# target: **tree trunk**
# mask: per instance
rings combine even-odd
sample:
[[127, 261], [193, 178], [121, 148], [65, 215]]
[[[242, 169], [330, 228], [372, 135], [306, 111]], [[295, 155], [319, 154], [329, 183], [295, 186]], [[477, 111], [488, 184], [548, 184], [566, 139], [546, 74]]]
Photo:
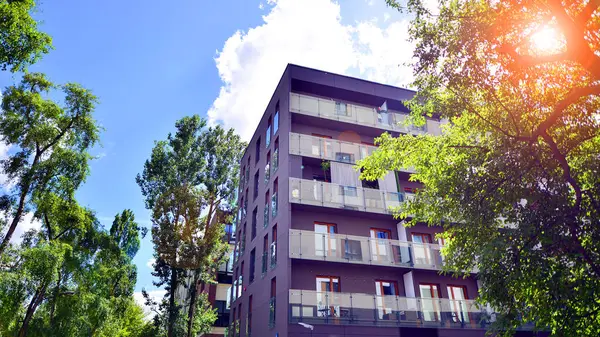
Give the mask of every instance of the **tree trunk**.
[[193, 324], [193, 320], [195, 316], [196, 312], [196, 306], [198, 289], [199, 273], [197, 270], [194, 270], [194, 275], [191, 292], [190, 297], [190, 301], [188, 311], [188, 324], [187, 331], [188, 329], [187, 337], [193, 337], [192, 332]]
[[47, 282], [46, 281], [34, 295], [29, 305], [22, 325], [17, 336], [21, 337], [25, 337], [27, 334], [28, 326], [38, 306], [44, 298], [47, 286]]
[[61, 269], [59, 268], [58, 272], [58, 276], [57, 285], [55, 289], [54, 294], [52, 299], [52, 303], [50, 311], [50, 327], [52, 328], [54, 324], [54, 316], [56, 305], [60, 291], [60, 289], [62, 277]]
[[41, 156], [41, 152], [37, 152], [35, 156], [31, 167], [28, 173], [26, 174], [24, 187], [21, 191], [19, 202], [15, 216], [12, 221], [10, 226], [0, 246], [0, 257], [8, 245], [13, 234], [23, 214], [25, 206], [26, 199], [30, 189], [31, 185], [31, 177], [38, 163]]
[[177, 318], [177, 314], [178, 314], [175, 301], [175, 294], [177, 286], [178, 280], [178, 272], [176, 268], [171, 267], [170, 293], [169, 306], [168, 318], [167, 337], [174, 337], [174, 328]]

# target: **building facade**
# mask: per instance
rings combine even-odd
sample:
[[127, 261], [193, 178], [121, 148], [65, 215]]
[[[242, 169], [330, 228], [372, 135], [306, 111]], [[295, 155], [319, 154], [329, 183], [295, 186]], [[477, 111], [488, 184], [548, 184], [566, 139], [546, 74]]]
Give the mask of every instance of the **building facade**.
[[438, 274], [443, 261], [439, 251], [443, 243], [435, 237], [443, 228], [420, 225], [408, 228], [392, 217], [390, 209], [411, 198], [420, 185], [409, 181], [410, 171], [392, 172], [375, 182], [360, 181], [353, 165], [374, 150], [374, 139], [384, 132], [397, 136], [403, 134], [440, 133], [441, 120], [428, 118], [424, 127], [411, 127], [401, 123], [408, 116], [408, 110], [400, 101], [412, 98], [412, 91], [293, 65], [288, 65], [245, 152], [241, 164], [236, 241], [233, 268], [229, 336], [285, 337], [319, 336], [483, 336], [495, 313], [475, 303], [478, 292], [477, 275], [459, 279]]

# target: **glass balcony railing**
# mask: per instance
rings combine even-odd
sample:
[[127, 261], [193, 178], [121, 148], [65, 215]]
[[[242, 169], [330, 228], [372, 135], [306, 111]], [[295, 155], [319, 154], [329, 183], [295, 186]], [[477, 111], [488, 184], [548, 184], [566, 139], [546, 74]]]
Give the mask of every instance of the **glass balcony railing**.
[[[360, 160], [364, 159], [373, 153], [378, 147], [373, 146], [318, 137], [309, 135], [294, 133], [290, 133], [289, 153], [295, 155], [310, 157], [326, 160], [342, 162], [351, 164], [355, 164]], [[414, 173], [414, 169], [406, 167], [403, 171]]]
[[354, 164], [359, 160], [364, 159], [375, 151], [378, 147], [330, 139], [295, 133], [290, 133], [290, 154], [319, 158], [320, 159], [344, 162]]
[[375, 108], [341, 102], [337, 102], [334, 100], [321, 98], [295, 93], [290, 93], [290, 111], [292, 112], [355, 124], [375, 127], [387, 130], [418, 135], [418, 134], [429, 133], [435, 135], [441, 135], [440, 122], [433, 120], [427, 120], [425, 125], [420, 127], [405, 125], [405, 120], [409, 115], [392, 111], [384, 112], [380, 112]]
[[338, 324], [378, 326], [421, 326], [455, 328], [462, 328], [485, 329], [495, 320], [496, 316], [488, 307], [479, 304], [473, 300], [456, 300], [436, 298], [412, 298], [389, 295], [383, 296], [355, 293], [345, 293], [323, 292], [289, 289], [289, 307], [291, 323], [304, 322], [311, 324]]
[[405, 193], [399, 192], [388, 192], [374, 189], [346, 186], [335, 184], [289, 177], [290, 189], [289, 201], [293, 203], [322, 206], [336, 208], [349, 209], [377, 213], [392, 214], [392, 209], [399, 206], [406, 198]]
[[440, 246], [436, 244], [422, 244], [411, 242], [338, 234], [317, 233], [308, 231], [289, 229], [289, 254], [290, 258], [317, 260], [397, 267], [441, 270], [443, 260], [440, 251]]

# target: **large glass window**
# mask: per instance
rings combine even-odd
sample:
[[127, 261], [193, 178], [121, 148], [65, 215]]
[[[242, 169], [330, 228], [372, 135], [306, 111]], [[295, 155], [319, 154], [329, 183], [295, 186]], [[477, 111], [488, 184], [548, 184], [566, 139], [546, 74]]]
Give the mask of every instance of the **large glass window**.
[[314, 223], [315, 241], [315, 252], [316, 256], [336, 256], [337, 247], [335, 239], [332, 235], [336, 233], [337, 229], [335, 224], [321, 223]]
[[422, 305], [423, 317], [425, 321], [439, 321], [441, 316], [440, 311], [440, 307], [439, 298], [441, 297], [439, 291], [439, 286], [434, 284], [420, 284], [419, 287]]
[[456, 286], [448, 285], [447, 288], [448, 295], [450, 299], [450, 308], [452, 311], [452, 318], [453, 322], [464, 322], [466, 323], [470, 321], [466, 300], [468, 299], [466, 289], [464, 286]]
[[396, 319], [393, 314], [393, 309], [395, 305], [396, 298], [394, 297], [399, 295], [398, 290], [398, 286], [396, 281], [389, 281], [379, 280], [375, 282], [376, 284], [377, 306], [379, 319], [386, 320], [394, 320]]
[[280, 109], [279, 100], [276, 104], [276, 109], [273, 120], [273, 132], [274, 136], [277, 132], [279, 127], [279, 113]]
[[430, 248], [428, 245], [432, 243], [432, 239], [430, 234], [416, 233], [411, 234], [413, 244], [414, 260], [415, 264], [422, 264], [429, 265], [433, 263]]
[[257, 250], [253, 249], [252, 250], [250, 253], [250, 257], [249, 276], [249, 283], [251, 283], [254, 281], [255, 275], [255, 261], [256, 251]]
[[328, 276], [316, 276], [317, 302], [318, 317], [340, 317], [340, 308], [337, 297], [334, 293], [340, 293], [340, 283], [338, 277]]
[[370, 230], [371, 244], [371, 251], [374, 261], [389, 261], [392, 256], [390, 249], [391, 232], [390, 230], [373, 228]]
[[271, 131], [272, 119], [270, 118], [269, 117], [268, 124], [265, 136], [265, 147], [267, 147], [270, 145], [271, 135]]

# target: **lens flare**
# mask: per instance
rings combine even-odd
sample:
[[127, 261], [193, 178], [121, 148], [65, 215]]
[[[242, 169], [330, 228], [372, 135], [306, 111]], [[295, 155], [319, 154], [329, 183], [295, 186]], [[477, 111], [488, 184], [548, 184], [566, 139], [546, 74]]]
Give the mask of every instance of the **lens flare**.
[[530, 40], [533, 51], [537, 53], [543, 54], [554, 53], [560, 51], [563, 47], [564, 43], [561, 34], [555, 28], [546, 26], [535, 32], [531, 35]]

